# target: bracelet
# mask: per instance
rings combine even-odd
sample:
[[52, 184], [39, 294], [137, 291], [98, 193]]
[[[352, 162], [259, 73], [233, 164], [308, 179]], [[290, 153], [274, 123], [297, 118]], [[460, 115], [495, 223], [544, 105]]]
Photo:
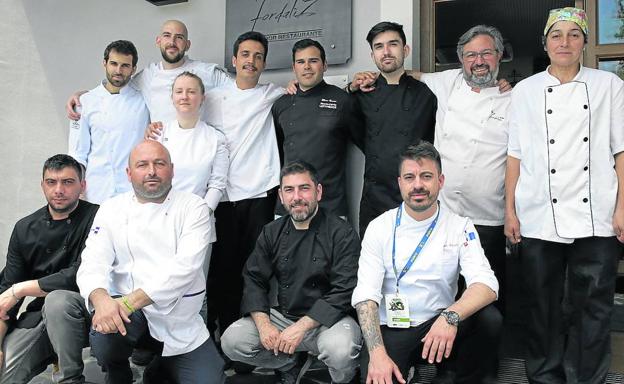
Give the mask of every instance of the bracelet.
[[17, 297], [14, 291], [14, 285], [15, 285], [14, 283], [11, 287], [11, 293], [14, 298], [17, 301], [15, 302], [19, 302], [20, 299]]
[[126, 296], [122, 296], [121, 301], [128, 310], [132, 313], [136, 312], [136, 311], [129, 302]]

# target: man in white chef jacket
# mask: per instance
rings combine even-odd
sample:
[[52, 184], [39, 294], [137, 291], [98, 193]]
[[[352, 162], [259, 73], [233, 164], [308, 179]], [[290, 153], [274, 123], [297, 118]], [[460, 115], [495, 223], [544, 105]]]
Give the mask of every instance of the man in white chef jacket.
[[544, 46], [551, 62], [547, 70], [521, 81], [513, 91], [509, 117], [509, 144], [506, 180], [506, 213], [505, 232], [511, 243], [520, 243], [521, 265], [528, 300], [526, 369], [530, 383], [604, 383], [610, 364], [610, 321], [613, 305], [617, 265], [622, 249], [618, 241], [624, 242], [624, 109], [624, 82], [612, 73], [583, 67], [580, 62], [588, 36], [587, 16], [582, 9], [568, 7], [551, 11], [544, 32]]
[[[188, 30], [185, 24], [179, 20], [167, 20], [163, 24], [156, 40], [156, 45], [160, 51], [162, 59], [158, 62], [151, 63], [133, 77], [130, 84], [142, 94], [149, 110], [151, 122], [165, 122], [175, 120], [176, 112], [171, 99], [172, 86], [175, 79], [179, 74], [186, 71], [194, 73], [200, 77], [207, 91], [213, 88], [232, 82], [226, 70], [217, 64], [204, 62], [192, 59], [186, 54], [191, 47]], [[66, 105], [66, 109], [69, 119], [78, 120], [82, 114], [76, 111], [76, 106], [80, 107], [80, 102], [78, 98], [82, 92], [78, 92], [69, 98]]]
[[504, 52], [503, 38], [498, 29], [490, 26], [478, 25], [471, 28], [460, 37], [457, 44], [457, 54], [463, 68], [433, 73], [412, 73], [433, 91], [438, 101], [434, 144], [440, 153], [447, 181], [440, 193], [440, 201], [457, 214], [471, 218], [477, 230], [486, 255], [499, 282], [499, 294], [495, 306], [505, 315], [505, 294], [506, 244], [504, 232], [504, 180], [508, 138], [507, 127], [507, 112], [511, 98], [511, 92], [500, 90], [497, 84], [499, 65]]
[[105, 48], [103, 64], [106, 77], [98, 86], [80, 97], [82, 104], [82, 114], [78, 124], [73, 124], [69, 135], [68, 154], [76, 159], [86, 170], [85, 178], [86, 184], [84, 195], [85, 200], [98, 204], [115, 195], [129, 191], [131, 187], [125, 173], [127, 158], [132, 148], [141, 141], [145, 127], [149, 122], [149, 113], [142, 95], [128, 84], [131, 80], [131, 75], [135, 72], [138, 59], [137, 50], [131, 41], [118, 40], [111, 43]]
[[98, 363], [106, 370], [106, 382], [112, 384], [132, 383], [132, 374], [128, 360], [139, 341], [154, 346], [161, 355], [151, 367], [160, 367], [177, 383], [220, 383], [224, 381], [223, 362], [211, 339], [200, 314], [205, 292], [205, 276], [202, 268], [212, 229], [209, 218], [209, 209], [203, 199], [191, 193], [172, 190], [173, 165], [168, 152], [161, 143], [146, 140], [134, 148], [130, 155], [127, 173], [134, 190], [105, 201], [96, 215], [82, 255], [82, 262], [77, 274], [77, 283], [89, 309], [93, 312], [90, 342]]
[[235, 81], [207, 92], [205, 103], [207, 122], [225, 134], [230, 154], [230, 162], [226, 190], [214, 214], [216, 219], [217, 241], [214, 245], [211, 261], [208, 283], [208, 326], [213, 332], [216, 318], [221, 334], [231, 324], [240, 318], [240, 309], [243, 287], [242, 272], [244, 264], [251, 253], [264, 225], [273, 220], [277, 193], [276, 188], [279, 184], [280, 159], [271, 108], [274, 101], [284, 94], [284, 89], [273, 84], [259, 84], [259, 79], [265, 67], [269, 46], [266, 37], [260, 33], [251, 31], [241, 34], [234, 43], [232, 63], [236, 70]]
[[[501, 315], [491, 303], [497, 299], [498, 283], [479, 243], [479, 237], [470, 219], [459, 216], [438, 202], [439, 192], [445, 181], [439, 154], [430, 143], [423, 141], [417, 145], [409, 146], [401, 155], [398, 183], [403, 201], [399, 207], [385, 212], [371, 222], [364, 236], [359, 263], [357, 284], [352, 297], [352, 303], [356, 309], [366, 346], [361, 352], [362, 379], [369, 383], [405, 383], [414, 354], [441, 367], [433, 383], [468, 383], [475, 384], [496, 383], [495, 376]], [[456, 301], [457, 283], [460, 272], [466, 278], [467, 288]]]

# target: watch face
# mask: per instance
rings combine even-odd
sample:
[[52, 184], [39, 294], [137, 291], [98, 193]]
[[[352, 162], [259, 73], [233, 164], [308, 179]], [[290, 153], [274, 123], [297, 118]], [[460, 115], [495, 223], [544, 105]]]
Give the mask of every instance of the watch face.
[[459, 316], [456, 312], [452, 311], [443, 311], [442, 314], [446, 319], [449, 324], [457, 326], [458, 325], [460, 320]]

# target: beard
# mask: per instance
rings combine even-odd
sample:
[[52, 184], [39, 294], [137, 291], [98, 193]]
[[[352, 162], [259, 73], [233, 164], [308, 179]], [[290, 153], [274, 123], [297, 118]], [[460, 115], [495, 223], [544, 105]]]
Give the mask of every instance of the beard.
[[[475, 88], [484, 88], [493, 87], [496, 83], [499, 69], [498, 65], [492, 72], [489, 65], [485, 63], [479, 65], [475, 64], [470, 67], [470, 72], [468, 72], [464, 69], [462, 70], [464, 78], [468, 85]], [[473, 73], [473, 70], [479, 69], [481, 68], [485, 68], [489, 71], [483, 75], [478, 76]]]
[[[394, 58], [394, 62], [390, 64], [385, 64], [383, 63], [383, 59], [377, 63], [377, 66], [380, 71], [384, 73], [392, 73], [398, 70], [403, 67], [404, 62], [404, 58], [394, 57], [393, 56], [390, 58]], [[387, 58], [388, 56], [384, 57]]]
[[[422, 212], [426, 211], [432, 207], [437, 201], [437, 195], [432, 197], [430, 191], [424, 189], [412, 190], [408, 195], [403, 198], [405, 204], [411, 209], [416, 212]], [[426, 197], [417, 203], [412, 200], [411, 197], [412, 194], [426, 194]]]
[[170, 48], [168, 47], [164, 48], [161, 48], [161, 55], [163, 59], [164, 60], [168, 63], [173, 64], [180, 62], [183, 58], [185, 54], [186, 51], [182, 50], [178, 50], [178, 53], [174, 56], [169, 56], [166, 51], [167, 48]]
[[[140, 198], [147, 201], [156, 201], [161, 199], [165, 197], [169, 192], [171, 188], [171, 180], [167, 181], [163, 181], [161, 178], [155, 177], [145, 178], [142, 182], [138, 183], [132, 183], [135, 194]], [[157, 187], [153, 189], [148, 189], [143, 184], [149, 181], [159, 181], [160, 183]]]
[[[315, 215], [317, 211], [318, 207], [318, 203], [314, 201], [308, 202], [302, 201], [298, 201], [293, 203], [291, 206], [285, 207], [291, 216], [292, 220], [296, 222], [303, 222], [309, 219]], [[294, 206], [292, 206], [296, 204], [303, 208], [295, 212]]]
[[131, 76], [125, 77], [124, 78], [121, 74], [121, 79], [117, 78], [114, 78], [113, 75], [107, 72], [106, 75], [107, 81], [114, 86], [120, 88], [124, 86], [130, 82]]

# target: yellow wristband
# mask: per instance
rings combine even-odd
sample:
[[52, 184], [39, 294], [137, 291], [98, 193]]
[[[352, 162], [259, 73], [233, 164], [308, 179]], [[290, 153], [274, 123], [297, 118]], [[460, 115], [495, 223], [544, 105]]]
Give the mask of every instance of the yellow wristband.
[[132, 313], [136, 312], [136, 311], [129, 302], [126, 296], [122, 296], [121, 300], [125, 307]]

